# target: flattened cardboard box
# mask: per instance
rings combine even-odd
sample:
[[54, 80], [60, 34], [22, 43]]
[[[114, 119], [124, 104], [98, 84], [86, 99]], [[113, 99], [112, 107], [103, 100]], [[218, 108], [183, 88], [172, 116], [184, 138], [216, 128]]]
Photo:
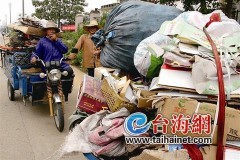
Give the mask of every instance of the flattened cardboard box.
[[144, 90], [140, 90], [137, 95], [138, 107], [139, 108], [152, 109], [152, 104], [153, 100], [150, 99], [152, 95], [153, 96], [157, 94], [157, 92]]
[[42, 29], [29, 26], [21, 26], [15, 25], [14, 24], [13, 29], [18, 30], [26, 34], [40, 36], [44, 36], [44, 33]]
[[155, 150], [145, 149], [141, 154], [135, 157], [133, 157], [129, 160], [189, 160], [189, 155], [186, 149], [184, 149], [176, 150], [171, 152], [167, 152], [161, 149]]
[[[197, 101], [192, 99], [186, 98], [166, 98], [156, 104], [155, 107], [158, 108], [158, 113], [162, 114], [163, 116], [164, 117], [170, 120], [172, 118], [172, 114], [176, 114], [177, 115], [181, 113], [185, 115], [185, 116], [188, 115], [192, 116], [196, 111], [196, 113], [205, 115], [210, 113], [211, 117], [211, 123], [213, 124], [213, 123], [215, 116], [216, 109], [216, 105], [215, 104], [205, 103], [201, 103]], [[237, 123], [240, 122], [240, 111], [232, 108], [226, 107], [225, 116], [225, 126], [224, 141], [229, 140], [240, 140], [240, 125]], [[203, 137], [210, 137], [211, 135], [212, 134], [208, 134], [208, 135], [203, 132], [205, 134], [195, 134], [189, 133], [185, 135], [184, 136], [181, 132], [177, 132], [176, 135], [180, 136]], [[217, 144], [217, 127], [216, 127], [213, 138], [213, 144]], [[171, 129], [169, 124], [168, 127], [168, 134], [171, 134]], [[200, 103], [197, 113], [196, 109], [198, 105], [198, 103]], [[211, 133], [213, 130], [213, 125], [211, 126]]]
[[210, 146], [205, 146], [201, 148], [200, 149], [201, 152], [203, 156], [203, 160], [216, 160], [217, 148], [217, 147], [213, 145], [208, 145]]
[[[217, 150], [217, 146], [213, 145], [208, 145], [210, 146], [205, 146], [200, 148], [200, 150], [203, 156], [203, 160], [216, 160]], [[238, 149], [228, 147], [224, 147], [224, 160], [239, 160], [240, 158], [240, 150]]]

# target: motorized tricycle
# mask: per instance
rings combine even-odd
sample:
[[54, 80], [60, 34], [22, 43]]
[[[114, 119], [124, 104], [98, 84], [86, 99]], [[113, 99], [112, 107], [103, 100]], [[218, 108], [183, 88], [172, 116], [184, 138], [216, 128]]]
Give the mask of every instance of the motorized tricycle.
[[7, 84], [8, 88], [8, 97], [12, 102], [15, 98], [15, 91], [20, 89], [20, 94], [22, 95], [24, 104], [26, 104], [26, 99], [29, 98], [33, 104], [35, 102], [41, 102], [48, 101], [50, 110], [50, 116], [53, 116], [57, 128], [61, 133], [64, 128], [64, 103], [67, 98], [69, 93], [71, 93], [72, 89], [73, 80], [74, 76], [70, 76], [70, 78], [66, 78], [69, 72], [61, 70], [60, 65], [65, 59], [63, 58], [59, 61], [52, 61], [44, 63], [41, 59], [37, 59], [38, 64], [42, 64], [42, 69], [39, 68], [39, 65], [33, 66], [29, 61], [32, 53], [26, 52], [6, 52], [5, 59], [5, 75], [7, 76], [8, 80]]

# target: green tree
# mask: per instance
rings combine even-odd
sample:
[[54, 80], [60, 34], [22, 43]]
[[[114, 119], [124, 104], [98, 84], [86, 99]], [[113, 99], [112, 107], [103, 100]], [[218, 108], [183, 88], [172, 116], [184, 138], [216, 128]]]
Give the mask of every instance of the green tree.
[[[233, 17], [232, 13], [233, 11], [233, 6], [240, 0], [226, 0], [222, 3], [219, 2], [219, 0], [182, 0], [182, 1], [185, 11], [191, 11], [196, 10], [200, 12], [205, 14], [208, 13], [212, 12], [214, 10], [218, 9], [222, 9], [225, 14], [229, 17]], [[176, 0], [159, 0], [160, 5], [161, 4], [164, 4], [173, 6], [175, 1], [178, 1]], [[194, 5], [199, 7], [195, 8], [194, 8]]]
[[[191, 11], [196, 10], [202, 13], [208, 13], [214, 10], [215, 9], [219, 9], [220, 6], [218, 0], [184, 0], [182, 1], [185, 11]], [[177, 0], [160, 0], [161, 5], [162, 4], [173, 5], [175, 6], [174, 2]], [[198, 5], [199, 6], [195, 9], [194, 10], [194, 5]]]
[[99, 25], [103, 28], [105, 26], [107, 15], [108, 17], [108, 13], [103, 13], [103, 14], [100, 20]]
[[54, 20], [58, 25], [60, 24], [60, 20], [67, 20], [68, 23], [74, 23], [76, 15], [81, 13], [85, 10], [84, 9], [83, 7], [87, 5], [85, 2], [85, 0], [32, 0], [32, 3], [35, 8], [36, 8], [36, 12], [34, 15], [41, 19]]
[[171, 6], [176, 6], [175, 2], [174, 4], [175, 0], [160, 0], [160, 2], [159, 0], [160, 4], [165, 4]]
[[235, 6], [236, 3], [240, 1], [240, 0], [225, 0], [225, 3], [223, 5], [223, 9], [225, 13], [228, 17], [233, 17], [236, 15], [233, 15], [233, 12], [235, 8], [232, 6]]

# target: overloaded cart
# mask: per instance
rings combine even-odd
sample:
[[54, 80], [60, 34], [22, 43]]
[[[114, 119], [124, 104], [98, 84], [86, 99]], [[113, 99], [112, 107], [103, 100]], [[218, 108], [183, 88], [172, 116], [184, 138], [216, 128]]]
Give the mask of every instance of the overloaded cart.
[[39, 87], [40, 90], [38, 91], [34, 89], [32, 89], [36, 87], [34, 85], [28, 86], [31, 84], [40, 80], [39, 74], [41, 73], [41, 69], [39, 68], [33, 68], [29, 69], [29, 64], [31, 66], [29, 62], [29, 61], [31, 54], [27, 50], [25, 51], [6, 51], [5, 54], [5, 75], [7, 76], [8, 80], [7, 84], [8, 88], [8, 94], [9, 100], [14, 101], [15, 99], [15, 90], [20, 90], [24, 103], [26, 102], [25, 100], [26, 98], [30, 93], [33, 94], [32, 92], [36, 91], [40, 94], [35, 94], [32, 98], [33, 102], [34, 101], [41, 99], [42, 96], [43, 98], [43, 94], [42, 91], [44, 90], [43, 84], [42, 87], [40, 82]]
[[[227, 18], [220, 10], [204, 15], [196, 11], [180, 13], [173, 9], [176, 16], [169, 17], [159, 22], [163, 15], [149, 16], [150, 11], [139, 18], [138, 13], [144, 12], [144, 6], [151, 7], [157, 14], [157, 5], [141, 2], [126, 2], [113, 9], [107, 19], [104, 29], [97, 32], [92, 38], [95, 44], [102, 47], [100, 59], [104, 67], [96, 68], [94, 78], [85, 75], [83, 82], [80, 88], [76, 107], [77, 111], [70, 117], [70, 132], [62, 149], [66, 153], [79, 151], [84, 153], [88, 159], [90, 155], [101, 159], [106, 156], [114, 159], [119, 156], [123, 159], [140, 160], [146, 159], [163, 160], [211, 160], [219, 160], [228, 159], [232, 156], [236, 159], [240, 159], [240, 139], [239, 135], [240, 125], [235, 124], [240, 121], [240, 78], [239, 74], [240, 68], [240, 40], [240, 25], [234, 20]], [[192, 144], [181, 141], [176, 142], [174, 138], [198, 139], [199, 141]], [[165, 143], [160, 139], [164, 137], [173, 141]], [[143, 140], [155, 139], [156, 144]], [[151, 17], [158, 17], [158, 20], [152, 21]], [[141, 18], [146, 19], [143, 24]], [[122, 74], [127, 72], [131, 74]]]
[[[29, 82], [39, 81], [40, 77], [39, 78], [39, 73], [41, 73], [41, 68], [35, 68], [30, 62], [31, 54], [35, 51], [35, 47], [39, 39], [44, 35], [42, 31], [42, 25], [40, 21], [36, 20], [32, 17], [26, 18], [21, 18], [15, 23], [9, 25], [10, 31], [9, 36], [9, 40], [3, 49], [5, 61], [4, 67], [5, 69], [5, 74], [8, 79], [8, 95], [10, 100], [13, 101], [15, 98], [14, 90], [20, 90], [24, 102], [25, 104], [25, 99], [32, 91], [32, 87], [28, 86]], [[34, 94], [33, 101], [39, 100], [42, 95], [41, 88], [45, 87], [39, 87], [40, 91], [39, 97], [35, 97], [39, 95]]]
[[44, 63], [41, 59], [37, 58], [37, 66], [30, 63], [31, 57], [34, 53], [37, 42], [43, 35], [42, 26], [32, 26], [35, 25], [39, 25], [41, 24], [38, 19], [34, 18], [25, 18], [19, 20], [20, 22], [12, 24], [11, 27], [13, 29], [10, 33], [10, 41], [7, 48], [9, 50], [3, 50], [4, 54], [4, 62], [5, 74], [8, 79], [7, 83], [8, 91], [8, 96], [11, 101], [15, 101], [15, 93], [18, 89], [23, 99], [24, 104], [26, 105], [26, 100], [29, 99], [32, 103], [37, 102], [49, 102], [50, 110], [50, 115], [54, 117], [54, 119], [57, 129], [61, 132], [64, 128], [64, 117], [63, 113], [64, 107], [64, 102], [68, 96], [72, 89], [73, 78], [63, 78], [69, 74], [65, 71], [61, 72], [60, 67], [61, 62], [65, 60], [63, 57], [60, 61], [53, 61]]

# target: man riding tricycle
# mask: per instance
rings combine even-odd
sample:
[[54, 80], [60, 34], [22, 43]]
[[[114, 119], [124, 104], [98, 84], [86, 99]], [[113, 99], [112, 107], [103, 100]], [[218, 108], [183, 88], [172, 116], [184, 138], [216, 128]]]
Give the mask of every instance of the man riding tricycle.
[[22, 95], [24, 103], [25, 103], [26, 98], [30, 98], [32, 102], [44, 101], [48, 101], [50, 109], [50, 116], [53, 116], [57, 129], [61, 132], [64, 128], [64, 102], [68, 100], [68, 94], [71, 93], [74, 76], [72, 68], [64, 61], [68, 60], [63, 57], [63, 56], [68, 50], [67, 46], [58, 38], [56, 34], [60, 31], [57, 27], [54, 22], [48, 22], [45, 28], [43, 29], [46, 35], [38, 41], [35, 51], [27, 49], [26, 50], [6, 52], [6, 56], [5, 73], [8, 78], [8, 95], [10, 100], [13, 101], [15, 97], [14, 90], [20, 90], [20, 94]]

